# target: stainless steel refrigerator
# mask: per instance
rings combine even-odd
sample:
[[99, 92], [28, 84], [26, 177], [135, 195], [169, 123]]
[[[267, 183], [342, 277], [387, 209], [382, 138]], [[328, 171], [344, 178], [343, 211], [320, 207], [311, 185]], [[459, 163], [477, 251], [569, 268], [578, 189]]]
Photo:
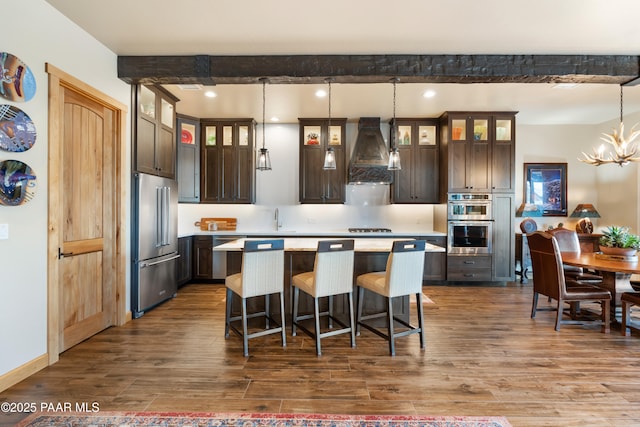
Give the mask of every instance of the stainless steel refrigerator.
[[165, 301], [177, 295], [177, 263], [179, 256], [177, 250], [177, 216], [178, 200], [177, 181], [148, 174], [136, 173], [134, 177], [133, 202], [133, 210], [134, 226], [132, 249], [133, 254], [132, 301], [132, 312], [134, 319], [142, 316], [144, 312]]

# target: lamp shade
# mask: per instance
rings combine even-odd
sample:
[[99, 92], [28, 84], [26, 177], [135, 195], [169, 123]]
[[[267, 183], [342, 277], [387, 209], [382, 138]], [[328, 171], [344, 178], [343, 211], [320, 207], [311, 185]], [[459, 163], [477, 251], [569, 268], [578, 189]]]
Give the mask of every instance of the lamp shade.
[[595, 208], [593, 204], [578, 204], [570, 216], [572, 218], [600, 218], [601, 216]]
[[522, 203], [519, 207], [516, 212], [516, 217], [543, 217], [543, 212], [537, 205], [529, 203]]
[[336, 168], [336, 164], [335, 153], [334, 148], [330, 147], [326, 150], [325, 154], [325, 158], [323, 168], [325, 170], [335, 170]]

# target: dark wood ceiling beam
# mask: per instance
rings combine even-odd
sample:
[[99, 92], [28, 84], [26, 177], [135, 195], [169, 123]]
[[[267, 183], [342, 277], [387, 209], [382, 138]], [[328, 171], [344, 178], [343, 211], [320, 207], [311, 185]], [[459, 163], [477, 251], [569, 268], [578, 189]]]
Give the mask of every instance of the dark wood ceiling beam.
[[118, 56], [118, 77], [127, 83], [160, 84], [256, 84], [261, 77], [267, 77], [270, 83], [285, 84], [321, 83], [328, 77], [333, 77], [336, 83], [387, 83], [392, 78], [397, 77], [404, 83], [593, 83], [624, 84], [640, 76], [640, 56], [604, 55], [288, 55], [266, 56], [218, 56], [197, 55], [193, 56]]

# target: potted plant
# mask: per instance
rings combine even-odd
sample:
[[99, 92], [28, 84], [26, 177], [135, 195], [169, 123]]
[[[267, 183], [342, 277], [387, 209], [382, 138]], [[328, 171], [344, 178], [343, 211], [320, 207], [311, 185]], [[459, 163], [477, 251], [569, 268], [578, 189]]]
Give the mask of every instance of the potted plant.
[[609, 226], [603, 233], [603, 235], [599, 241], [600, 250], [605, 254], [613, 255], [634, 256], [639, 248], [640, 250], [640, 236], [630, 233], [628, 227], [618, 226]]

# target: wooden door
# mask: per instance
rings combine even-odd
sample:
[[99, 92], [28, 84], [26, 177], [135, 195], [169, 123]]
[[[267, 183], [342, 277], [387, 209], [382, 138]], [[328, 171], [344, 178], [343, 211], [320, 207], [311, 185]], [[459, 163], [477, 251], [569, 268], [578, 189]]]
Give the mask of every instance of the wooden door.
[[60, 350], [63, 351], [112, 325], [115, 289], [113, 224], [115, 197], [113, 161], [114, 122], [112, 111], [74, 91], [65, 88], [63, 92], [63, 107], [62, 172], [61, 188], [62, 194], [62, 222], [59, 258], [60, 307]]
[[122, 146], [126, 139], [126, 122], [127, 106], [88, 85], [50, 64], [46, 64], [46, 70], [49, 75], [49, 104], [48, 247], [48, 328], [48, 363], [55, 363], [63, 350], [111, 325], [122, 325], [127, 321], [126, 292], [126, 253], [127, 231], [125, 227], [127, 193], [122, 165], [127, 161], [126, 151]]

